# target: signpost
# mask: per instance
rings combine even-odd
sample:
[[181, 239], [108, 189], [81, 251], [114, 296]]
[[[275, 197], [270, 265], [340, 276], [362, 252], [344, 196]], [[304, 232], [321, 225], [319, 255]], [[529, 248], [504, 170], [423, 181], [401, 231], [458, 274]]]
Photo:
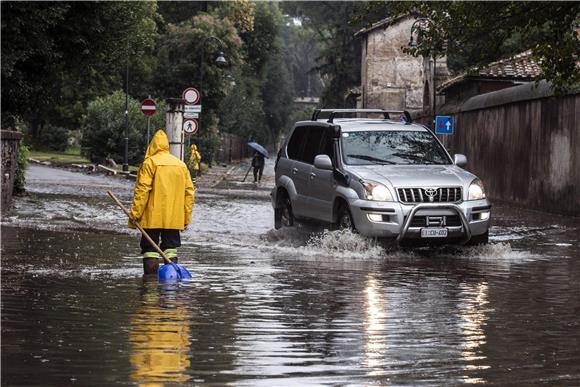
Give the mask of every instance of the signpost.
[[435, 125], [435, 133], [438, 134], [444, 134], [449, 135], [454, 133], [454, 127], [453, 116], [436, 116]]
[[147, 142], [149, 145], [150, 137], [150, 117], [156, 113], [156, 104], [154, 100], [152, 100], [150, 96], [146, 99], [142, 101], [141, 108], [142, 113], [147, 116]]
[[184, 119], [183, 124], [183, 130], [184, 134], [188, 137], [188, 148], [190, 143], [190, 136], [194, 135], [198, 131], [199, 127], [199, 122], [196, 120], [200, 118], [202, 107], [200, 103], [201, 98], [201, 94], [195, 87], [190, 87], [185, 89], [182, 93], [182, 99], [186, 101], [183, 114]]
[[184, 133], [188, 136], [190, 136], [196, 133], [198, 129], [199, 126], [197, 120], [193, 119], [187, 119], [183, 121], [183, 129]]

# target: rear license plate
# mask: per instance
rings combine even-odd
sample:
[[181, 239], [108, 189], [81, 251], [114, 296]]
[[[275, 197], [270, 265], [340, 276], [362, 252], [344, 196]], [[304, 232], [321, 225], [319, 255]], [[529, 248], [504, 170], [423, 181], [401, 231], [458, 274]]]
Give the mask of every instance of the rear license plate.
[[421, 237], [424, 238], [443, 238], [448, 236], [448, 229], [446, 228], [422, 228], [421, 231]]

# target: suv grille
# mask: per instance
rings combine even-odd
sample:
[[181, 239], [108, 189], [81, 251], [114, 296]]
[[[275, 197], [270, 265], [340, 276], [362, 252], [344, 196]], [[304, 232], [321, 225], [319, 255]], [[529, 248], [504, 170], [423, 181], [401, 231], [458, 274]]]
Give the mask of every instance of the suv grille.
[[424, 188], [398, 188], [397, 190], [400, 202], [409, 203], [454, 202], [461, 201], [461, 187], [450, 187], [448, 188], [438, 188], [434, 189]]

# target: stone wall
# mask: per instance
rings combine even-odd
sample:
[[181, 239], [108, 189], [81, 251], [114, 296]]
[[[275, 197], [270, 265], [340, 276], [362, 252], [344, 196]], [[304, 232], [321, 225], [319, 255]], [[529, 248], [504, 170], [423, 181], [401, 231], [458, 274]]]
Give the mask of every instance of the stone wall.
[[532, 83], [474, 97], [468, 100], [456, 112], [446, 111], [455, 118], [455, 134], [448, 136], [439, 136], [451, 153], [464, 153], [468, 159], [468, 169], [483, 179], [489, 197], [512, 202], [518, 205], [545, 211], [580, 216], [580, 93], [557, 97], [553, 96], [547, 84], [543, 81], [537, 88]]
[[22, 137], [21, 133], [14, 131], [2, 130], [0, 131], [1, 145], [1, 159], [2, 187], [1, 199], [2, 213], [10, 207], [12, 199], [14, 181], [16, 168], [19, 145]]

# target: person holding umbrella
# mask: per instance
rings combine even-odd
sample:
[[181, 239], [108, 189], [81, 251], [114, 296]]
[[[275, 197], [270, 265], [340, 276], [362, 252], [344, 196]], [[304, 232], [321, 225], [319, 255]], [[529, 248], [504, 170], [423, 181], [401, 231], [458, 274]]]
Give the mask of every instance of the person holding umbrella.
[[255, 151], [252, 160], [251, 165], [253, 168], [254, 179], [254, 183], [258, 183], [261, 181], [262, 175], [264, 168], [265, 162], [264, 158], [268, 158], [269, 156], [267, 151], [264, 147], [259, 144], [255, 142], [249, 142], [248, 145]]
[[264, 168], [265, 161], [264, 157], [260, 152], [256, 151], [255, 151], [253, 156], [251, 165], [253, 166], [254, 183], [258, 183], [262, 181], [261, 180]]

